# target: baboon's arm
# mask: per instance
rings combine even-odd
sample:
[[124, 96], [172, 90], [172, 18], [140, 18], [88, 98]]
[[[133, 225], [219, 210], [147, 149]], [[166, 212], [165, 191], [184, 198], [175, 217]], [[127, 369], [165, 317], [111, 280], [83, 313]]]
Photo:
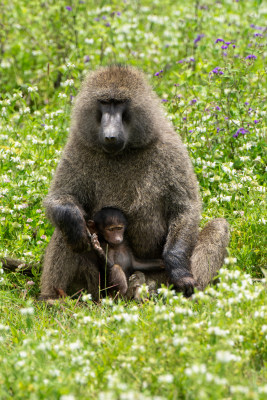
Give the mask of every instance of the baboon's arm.
[[82, 192], [85, 184], [81, 182], [79, 175], [73, 166], [68, 160], [63, 158], [58, 167], [49, 193], [44, 202], [46, 209], [46, 213], [52, 224], [60, 229], [66, 242], [72, 249], [74, 251], [80, 252], [86, 250], [89, 242], [85, 218], [86, 213], [82, 204], [86, 201]]
[[148, 272], [152, 272], [161, 271], [164, 269], [163, 260], [161, 259], [139, 260], [132, 256], [132, 267], [134, 271]]
[[95, 233], [91, 235], [91, 243], [94, 250], [102, 265], [103, 269], [105, 268], [103, 267], [107, 267], [108, 270], [111, 270], [115, 263], [114, 260], [109, 257], [108, 252], [105, 252], [105, 251], [101, 246], [99, 242], [97, 234], [95, 234]]
[[199, 212], [199, 204], [197, 203], [190, 206], [186, 206], [182, 213], [177, 213], [177, 216], [173, 216], [170, 220], [169, 228], [166, 243], [164, 247], [163, 256], [164, 263], [171, 282], [177, 290], [183, 291], [186, 296], [190, 296], [193, 292], [195, 284], [193, 277], [190, 271], [190, 258], [196, 242], [198, 234]]

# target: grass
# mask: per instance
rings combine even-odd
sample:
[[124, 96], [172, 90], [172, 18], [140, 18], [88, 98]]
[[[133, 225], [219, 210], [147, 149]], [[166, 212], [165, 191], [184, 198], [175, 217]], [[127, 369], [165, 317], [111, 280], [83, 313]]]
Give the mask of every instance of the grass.
[[122, 399], [187, 399], [265, 399], [267, 394], [266, 341], [266, 280], [263, 275], [266, 264], [266, 216], [264, 199], [266, 179], [264, 137], [266, 133], [266, 72], [264, 68], [266, 33], [263, 28], [267, 9], [262, 1], [164, 1], [91, 1], [4, 1], [2, 5], [0, 74], [1, 78], [0, 111], [0, 198], [0, 255], [19, 258], [26, 262], [39, 265], [53, 229], [46, 219], [42, 204], [68, 134], [72, 102], [87, 71], [114, 62], [128, 63], [144, 69], [162, 101], [168, 116], [183, 139], [190, 153], [200, 185], [203, 202], [202, 224], [215, 217], [226, 217], [231, 226], [231, 241], [226, 266], [220, 274], [220, 282], [216, 288], [208, 288], [205, 294], [197, 293], [191, 301], [164, 289], [157, 298], [140, 304], [119, 302], [115, 304], [108, 300], [96, 305], [88, 299], [69, 299], [52, 307], [36, 302], [40, 273], [39, 268], [33, 269], [33, 279], [19, 273], [6, 273], [0, 268], [0, 399]]

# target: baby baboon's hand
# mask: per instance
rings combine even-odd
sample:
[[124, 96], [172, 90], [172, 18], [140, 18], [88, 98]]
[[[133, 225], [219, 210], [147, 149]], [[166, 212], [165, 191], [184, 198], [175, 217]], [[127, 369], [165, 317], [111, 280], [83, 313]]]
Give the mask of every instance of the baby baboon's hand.
[[96, 233], [93, 233], [91, 236], [91, 243], [92, 247], [98, 255], [102, 258], [104, 257], [105, 259], [105, 253], [101, 246], [99, 242], [98, 237]]
[[93, 233], [91, 236], [91, 242], [92, 246], [94, 249], [95, 250], [98, 252], [102, 250], [102, 249], [99, 242], [98, 237], [96, 233]]

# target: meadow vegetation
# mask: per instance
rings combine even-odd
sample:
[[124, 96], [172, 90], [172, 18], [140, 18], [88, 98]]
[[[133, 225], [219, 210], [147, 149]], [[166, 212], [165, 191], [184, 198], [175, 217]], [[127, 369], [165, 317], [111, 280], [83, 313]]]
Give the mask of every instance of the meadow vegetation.
[[[33, 266], [31, 278], [20, 272], [9, 273], [0, 267], [0, 399], [58, 399], [63, 400], [86, 399], [112, 400], [219, 399], [265, 399], [267, 395], [267, 339], [266, 264], [266, 214], [264, 201], [266, 173], [264, 158], [264, 141], [266, 117], [266, 28], [267, 8], [263, 1], [257, 0], [193, 0], [181, 1], [173, 0], [53, 1], [1, 0], [0, 46], [1, 51], [0, 66], [1, 87], [0, 100], [0, 255], [17, 258]], [[142, 304], [106, 299], [95, 305], [86, 294], [60, 302], [52, 307], [37, 301], [42, 256], [53, 231], [45, 216], [42, 204], [68, 135], [71, 109], [83, 78], [90, 69], [116, 62], [142, 67], [161, 99], [166, 112], [188, 149], [199, 181], [203, 203], [202, 224], [215, 217], [225, 217], [231, 225], [231, 239], [228, 256], [219, 276], [219, 283], [189, 300], [163, 287], [155, 298], [147, 301], [144, 287], [144, 300]]]

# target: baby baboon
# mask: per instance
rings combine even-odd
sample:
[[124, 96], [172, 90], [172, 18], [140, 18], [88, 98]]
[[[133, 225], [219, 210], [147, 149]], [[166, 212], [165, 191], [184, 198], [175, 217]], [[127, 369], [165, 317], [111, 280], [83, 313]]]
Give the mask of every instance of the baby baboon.
[[159, 259], [151, 260], [137, 260], [134, 256], [125, 238], [125, 231], [127, 226], [127, 222], [123, 213], [118, 209], [111, 207], [106, 207], [97, 212], [94, 216], [93, 220], [89, 220], [87, 224], [92, 235], [91, 240], [92, 245], [99, 258], [99, 268], [102, 273], [102, 281], [105, 277], [104, 287], [115, 287], [114, 289], [124, 295], [126, 294], [128, 287], [128, 279], [134, 271], [159, 271], [163, 269], [163, 261]]
[[[187, 296], [191, 295], [197, 283], [194, 278], [202, 274], [199, 268], [203, 269], [203, 276], [208, 269], [210, 277], [220, 268], [228, 237], [227, 222], [220, 220], [214, 221], [212, 230], [207, 227], [203, 239], [210, 241], [217, 230], [221, 245], [212, 247], [216, 254], [209, 259], [216, 264], [209, 264], [200, 250], [194, 258], [194, 252], [198, 238], [198, 230], [201, 208], [198, 185], [188, 153], [179, 136], [166, 118], [159, 100], [140, 71], [131, 67], [112, 66], [101, 68], [89, 74], [76, 100], [73, 112], [71, 132], [48, 195], [45, 201], [48, 217], [56, 228], [46, 252], [41, 283], [41, 298], [57, 297], [53, 287], [57, 287], [68, 293], [69, 285], [78, 279], [97, 299], [98, 287], [98, 269], [88, 249], [86, 219], [92, 219], [92, 215], [103, 207], [112, 206], [122, 210], [128, 221], [127, 234], [129, 245], [135, 255], [141, 259], [162, 258], [167, 272], [155, 273], [159, 283], [166, 280]], [[86, 278], [82, 278], [81, 271], [86, 273]]]

